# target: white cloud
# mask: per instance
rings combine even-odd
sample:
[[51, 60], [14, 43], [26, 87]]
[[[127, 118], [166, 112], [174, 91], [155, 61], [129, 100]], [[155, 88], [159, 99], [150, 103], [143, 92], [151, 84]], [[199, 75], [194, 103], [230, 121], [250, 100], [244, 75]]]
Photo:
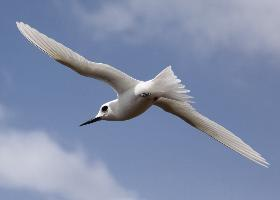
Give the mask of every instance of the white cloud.
[[91, 9], [78, 1], [74, 1], [72, 8], [80, 23], [87, 27], [94, 36], [100, 38], [104, 38], [115, 35], [128, 41], [139, 42], [154, 40], [162, 40], [169, 41], [176, 44], [191, 45], [200, 49], [215, 49], [219, 47], [236, 48], [245, 52], [252, 52], [265, 51], [269, 53], [278, 53], [280, 49], [280, 14], [279, 9], [280, 5], [280, 1], [274, 0], [214, 0], [210, 1], [196, 0], [163, 0], [159, 1], [139, 0], [124, 0], [120, 1], [104, 1], [98, 6]]
[[136, 200], [135, 195], [121, 186], [112, 176], [104, 164], [100, 161], [89, 162], [84, 154], [79, 151], [68, 151], [64, 149], [48, 137], [47, 133], [40, 131], [0, 130], [0, 187], [16, 189], [24, 189], [37, 192], [42, 193], [44, 197], [58, 199], [62, 198], [68, 200]]

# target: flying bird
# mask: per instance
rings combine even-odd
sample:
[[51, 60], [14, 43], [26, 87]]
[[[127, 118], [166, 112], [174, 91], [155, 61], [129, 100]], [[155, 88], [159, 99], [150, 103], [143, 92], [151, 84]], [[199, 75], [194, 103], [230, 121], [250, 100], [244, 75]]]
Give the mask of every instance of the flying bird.
[[268, 168], [269, 163], [257, 152], [230, 131], [196, 111], [191, 104], [191, 98], [188, 94], [189, 92], [173, 72], [171, 66], [167, 67], [159, 73], [156, 77], [151, 80], [145, 81], [140, 81], [113, 67], [107, 64], [90, 61], [62, 44], [46, 36], [23, 22], [16, 22], [17, 27], [24, 37], [41, 50], [58, 62], [72, 69], [81, 75], [104, 81], [110, 85], [117, 93], [117, 98], [109, 102], [103, 104], [100, 108], [96, 116], [80, 125], [82, 126], [103, 120], [114, 121], [119, 121], [128, 120], [141, 114], [154, 105], [160, 107], [165, 111], [175, 115], [194, 127], [207, 134], [222, 144], [254, 162]]

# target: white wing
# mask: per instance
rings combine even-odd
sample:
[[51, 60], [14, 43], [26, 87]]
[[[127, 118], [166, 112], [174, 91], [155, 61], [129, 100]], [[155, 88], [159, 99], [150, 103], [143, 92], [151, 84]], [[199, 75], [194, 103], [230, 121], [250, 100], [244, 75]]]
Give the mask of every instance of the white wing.
[[202, 115], [193, 108], [190, 104], [177, 101], [164, 98], [161, 98], [154, 103], [158, 106], [164, 110], [173, 114], [179, 117], [194, 127], [209, 135], [211, 137], [233, 150], [247, 158], [263, 166], [268, 167], [269, 163], [258, 153], [249, 146], [238, 137], [233, 134], [233, 133], [226, 129], [222, 126], [211, 120]]
[[21, 22], [16, 22], [17, 26], [21, 33], [34, 45], [40, 49], [54, 59], [59, 62], [67, 66], [80, 74], [84, 76], [90, 77], [104, 81], [110, 85], [119, 93], [121, 93], [131, 87], [137, 84], [139, 81], [131, 77], [117, 69], [107, 64], [99, 63], [92, 62], [81, 56], [77, 53], [68, 48], [34, 29], [28, 25]]

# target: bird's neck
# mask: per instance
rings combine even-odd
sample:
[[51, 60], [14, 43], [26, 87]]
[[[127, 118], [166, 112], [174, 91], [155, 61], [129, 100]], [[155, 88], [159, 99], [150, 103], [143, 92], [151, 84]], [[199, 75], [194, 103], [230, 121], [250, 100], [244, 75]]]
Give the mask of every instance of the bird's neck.
[[120, 108], [119, 104], [119, 100], [117, 99], [110, 101], [109, 104], [111, 110], [110, 119], [110, 120], [115, 121], [119, 120], [120, 116], [119, 118], [120, 113], [119, 106]]

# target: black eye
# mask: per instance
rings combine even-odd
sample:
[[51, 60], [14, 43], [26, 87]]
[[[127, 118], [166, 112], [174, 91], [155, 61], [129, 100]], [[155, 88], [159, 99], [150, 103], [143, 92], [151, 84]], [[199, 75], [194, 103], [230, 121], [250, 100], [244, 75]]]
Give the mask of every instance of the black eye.
[[101, 108], [102, 112], [106, 112], [108, 110], [108, 106], [104, 106]]

